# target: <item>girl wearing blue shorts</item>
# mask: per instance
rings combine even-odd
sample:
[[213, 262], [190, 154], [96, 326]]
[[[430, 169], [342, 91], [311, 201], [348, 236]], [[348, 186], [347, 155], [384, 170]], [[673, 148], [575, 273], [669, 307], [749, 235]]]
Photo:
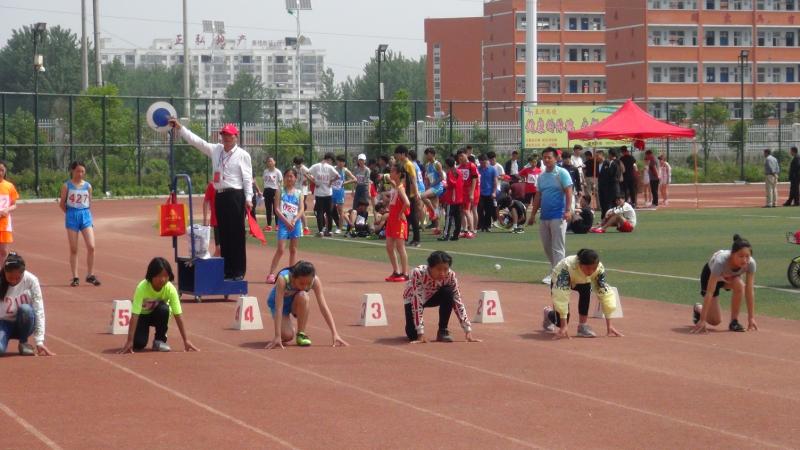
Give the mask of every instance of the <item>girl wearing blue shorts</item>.
[[433, 148], [426, 148], [424, 152], [426, 164], [425, 165], [425, 174], [428, 184], [427, 190], [422, 191], [421, 196], [425, 205], [428, 209], [428, 213], [434, 230], [432, 234], [436, 235], [440, 234], [438, 219], [439, 215], [439, 198], [444, 194], [445, 188], [445, 175], [441, 163], [436, 158], [436, 150]]
[[84, 180], [86, 169], [85, 165], [79, 161], [75, 161], [70, 164], [71, 179], [64, 183], [61, 190], [59, 205], [65, 215], [65, 222], [70, 250], [70, 265], [72, 276], [71, 286], [75, 287], [79, 285], [77, 266], [78, 252], [78, 233], [82, 235], [86, 246], [87, 256], [87, 273], [86, 282], [98, 287], [101, 283], [93, 273], [95, 246], [95, 239], [93, 231], [93, 222], [90, 208], [92, 197], [92, 187], [90, 183]]
[[333, 234], [340, 234], [343, 226], [342, 222], [346, 222], [347, 228], [351, 228], [352, 224], [349, 223], [349, 217], [345, 213], [344, 208], [345, 194], [347, 185], [356, 183], [356, 178], [350, 170], [346, 166], [346, 158], [343, 154], [336, 156], [336, 170], [339, 175], [339, 179], [331, 182], [332, 192], [332, 202], [335, 209], [335, 213], [333, 217], [336, 227]]
[[275, 194], [274, 209], [278, 231], [278, 238], [276, 251], [273, 257], [266, 283], [275, 284], [277, 276], [275, 271], [285, 250], [285, 242], [289, 240], [290, 266], [296, 264], [296, 255], [298, 244], [298, 239], [303, 236], [302, 218], [304, 214], [304, 203], [303, 193], [295, 187], [297, 180], [297, 171], [293, 168], [289, 168], [283, 176], [284, 190], [277, 189]]
[[[309, 291], [313, 291], [322, 315], [331, 330], [333, 347], [349, 345], [338, 334], [333, 318], [325, 300], [320, 279], [316, 276], [314, 265], [306, 261], [299, 261], [294, 265], [279, 272], [276, 284], [269, 295], [267, 303], [274, 320], [274, 338], [266, 345], [266, 349], [277, 348], [284, 348], [284, 344], [294, 339], [298, 346], [311, 346], [311, 341], [305, 331], [308, 322], [309, 310]], [[297, 332], [292, 321], [292, 315], [297, 319]]]

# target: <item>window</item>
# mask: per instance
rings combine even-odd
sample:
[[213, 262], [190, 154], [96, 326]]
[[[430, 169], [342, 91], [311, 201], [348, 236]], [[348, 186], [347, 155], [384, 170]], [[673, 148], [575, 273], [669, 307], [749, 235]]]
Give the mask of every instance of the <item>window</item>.
[[568, 52], [569, 56], [568, 57], [568, 61], [577, 61], [578, 59], [578, 49], [574, 48], [570, 48]]
[[716, 80], [715, 68], [713, 67], [706, 67], [706, 82], [711, 83], [715, 82]]
[[787, 31], [785, 34], [785, 45], [789, 47], [791, 47], [795, 46], [795, 33], [791, 31]]
[[658, 30], [654, 30], [650, 32], [650, 37], [649, 39], [650, 45], [658, 46], [662, 45], [662, 31]]
[[716, 44], [715, 36], [715, 32], [711, 30], [706, 30], [706, 34], [705, 43], [706, 46], [715, 46]]
[[586, 31], [590, 30], [589, 29], [589, 18], [587, 17], [582, 17], [581, 20], [580, 25], [580, 29]]
[[578, 80], [569, 80], [569, 93], [578, 93]]
[[516, 15], [516, 29], [522, 31], [526, 30], [527, 26], [526, 13], [522, 12], [518, 12]]
[[719, 45], [722, 46], [728, 46], [729, 44], [729, 32], [725, 30], [721, 30], [723, 31], [719, 31]]
[[729, 68], [727, 67], [720, 67], [719, 70], [719, 79], [720, 83], [728, 83], [729, 81]]
[[516, 47], [516, 61], [525, 61], [526, 59], [526, 46], [524, 45], [519, 45], [517, 46]]
[[577, 18], [572, 17], [574, 18], [568, 18], [568, 29], [571, 30], [577, 30], [578, 28], [577, 22]]
[[657, 83], [659, 83], [663, 81], [662, 76], [662, 68], [660, 67], [652, 67], [652, 82]]
[[524, 77], [517, 77], [516, 80], [516, 93], [519, 94], [525, 94], [525, 89], [526, 85]]
[[795, 82], [795, 71], [793, 67], [787, 67], [786, 70], [786, 82]]

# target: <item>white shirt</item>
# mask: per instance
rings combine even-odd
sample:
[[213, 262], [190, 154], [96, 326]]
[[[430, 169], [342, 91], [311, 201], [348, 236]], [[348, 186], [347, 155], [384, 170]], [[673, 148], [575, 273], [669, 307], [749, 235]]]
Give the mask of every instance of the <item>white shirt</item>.
[[26, 270], [18, 284], [14, 286], [9, 286], [1, 306], [0, 315], [0, 320], [15, 321], [16, 319], [18, 308], [20, 304], [28, 304], [32, 306], [36, 317], [36, 321], [33, 334], [36, 344], [40, 345], [44, 343], [45, 329], [45, 317], [42, 294], [38, 278], [30, 272]]
[[607, 212], [607, 216], [613, 214], [621, 215], [626, 221], [631, 223], [631, 225], [635, 227], [637, 222], [636, 213], [632, 206], [628, 203], [624, 202], [622, 206], [616, 206]]
[[219, 181], [214, 181], [214, 186], [217, 191], [224, 189], [244, 189], [245, 201], [252, 201], [253, 194], [252, 183], [252, 167], [250, 154], [236, 144], [229, 152], [225, 152], [223, 144], [212, 144], [197, 136], [186, 127], [180, 127], [180, 135], [185, 141], [211, 158], [213, 173], [220, 173]]
[[499, 163], [496, 162], [493, 167], [495, 168], [496, 174], [499, 177], [503, 177], [501, 176], [505, 175], [505, 171], [503, 165]]
[[313, 177], [315, 186], [314, 193], [315, 197], [326, 197], [332, 195], [331, 183], [340, 177], [335, 168], [325, 162], [321, 162], [313, 165], [308, 169], [308, 174]]
[[281, 171], [276, 168], [271, 169], [273, 170], [265, 169], [262, 176], [263, 180], [263, 186], [266, 190], [267, 188], [274, 189], [278, 189], [283, 180], [283, 176]]
[[579, 154], [573, 154], [570, 159], [572, 164], [575, 168], [580, 169], [584, 167], [584, 162], [582, 158]]
[[510, 175], [518, 175], [519, 171], [519, 165], [518, 160], [512, 160], [510, 166]]

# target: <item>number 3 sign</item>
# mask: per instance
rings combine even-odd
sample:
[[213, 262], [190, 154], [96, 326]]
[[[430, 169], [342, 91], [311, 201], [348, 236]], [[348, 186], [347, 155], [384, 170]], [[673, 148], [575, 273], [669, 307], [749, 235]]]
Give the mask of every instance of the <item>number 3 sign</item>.
[[381, 294], [375, 293], [370, 294], [364, 294], [362, 297], [361, 313], [360, 318], [359, 325], [364, 326], [384, 326], [388, 325], [384, 304]]

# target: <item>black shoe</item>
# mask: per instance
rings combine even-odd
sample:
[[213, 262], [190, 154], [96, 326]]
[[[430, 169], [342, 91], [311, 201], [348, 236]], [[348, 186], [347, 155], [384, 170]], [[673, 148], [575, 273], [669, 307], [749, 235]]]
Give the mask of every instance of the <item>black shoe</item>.
[[459, 237], [457, 236], [453, 236], [448, 240], [453, 241], [458, 241], [459, 239]]
[[439, 342], [445, 342], [449, 343], [453, 342], [453, 338], [449, 335], [449, 331], [446, 329], [442, 330], [438, 330], [437, 335], [436, 341]]
[[95, 286], [100, 286], [101, 282], [94, 276], [96, 275], [88, 275], [85, 281]]
[[437, 241], [448, 241], [450, 238], [447, 236], [444, 235], [438, 238], [437, 237]]
[[744, 327], [736, 320], [735, 319], [730, 322], [729, 326], [729, 330], [735, 332], [744, 332], [746, 331]]
[[412, 241], [407, 243], [407, 246], [412, 247], [417, 247], [417, 248], [421, 246], [420, 242], [418, 241]]
[[71, 287], [77, 287], [79, 284], [79, 280], [76, 276], [75, 278], [73, 278], [70, 284]]

